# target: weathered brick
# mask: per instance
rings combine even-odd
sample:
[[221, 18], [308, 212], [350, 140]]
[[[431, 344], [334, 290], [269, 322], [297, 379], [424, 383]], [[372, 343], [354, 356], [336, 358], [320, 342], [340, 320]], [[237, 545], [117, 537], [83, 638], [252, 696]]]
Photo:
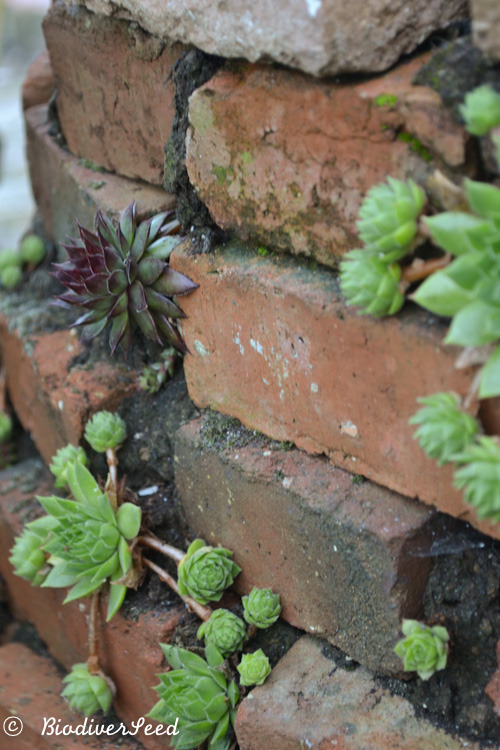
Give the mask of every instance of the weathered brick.
[[328, 750], [333, 747], [343, 750], [456, 750], [463, 748], [479, 750], [479, 744], [452, 737], [423, 719], [417, 718], [411, 705], [403, 698], [394, 696], [376, 684], [369, 672], [363, 668], [347, 670], [337, 665], [319, 641], [306, 636], [298, 641], [274, 669], [264, 685], [254, 688], [240, 705], [235, 726], [239, 747], [243, 750], [260, 750], [273, 747], [282, 750]]
[[472, 25], [474, 41], [475, 45], [481, 49], [487, 56], [496, 61], [500, 60], [500, 44], [499, 40], [500, 22], [500, 8], [496, 0], [471, 0], [470, 4], [472, 17]]
[[[226, 68], [193, 93], [190, 99], [186, 162], [191, 182], [217, 223], [223, 228], [234, 230], [244, 239], [252, 238], [270, 248], [310, 256], [327, 265], [334, 265], [345, 251], [358, 245], [356, 222], [361, 201], [370, 187], [384, 180], [388, 174], [401, 179], [412, 178], [424, 183], [442, 159], [457, 168], [465, 162], [466, 134], [444, 107], [438, 94], [425, 87], [412, 85], [412, 78], [429, 55], [425, 55], [395, 69], [383, 77], [356, 83], [318, 82], [306, 76], [282, 70], [254, 66]], [[427, 147], [439, 158], [433, 160]]]
[[91, 370], [81, 366], [70, 367], [71, 361], [82, 351], [75, 328], [26, 338], [10, 325], [14, 322], [0, 313], [0, 347], [2, 354], [2, 362], [6, 372], [8, 392], [15, 410], [25, 430], [29, 432], [45, 461], [49, 463], [56, 451], [68, 443], [78, 444], [82, 437], [86, 421], [96, 411], [103, 409], [116, 410], [123, 398], [135, 390], [137, 386], [137, 373], [122, 362], [105, 359], [94, 364]]
[[138, 24], [112, 18], [103, 18], [83, 9], [71, 9], [59, 0], [51, 6], [44, 20], [43, 27], [58, 92], [57, 110], [63, 133], [70, 151], [80, 157], [84, 157], [119, 174], [159, 185], [163, 183], [164, 145], [169, 137], [174, 111], [174, 87], [171, 75], [173, 65], [185, 50], [184, 45], [166, 42], [145, 32]]
[[52, 240], [57, 243], [64, 242], [68, 236], [77, 236], [76, 218], [85, 226], [92, 228], [97, 207], [113, 218], [132, 202], [136, 200], [138, 217], [144, 218], [160, 211], [169, 210], [175, 208], [175, 197], [158, 187], [109, 173], [96, 172], [82, 164], [78, 158], [71, 155], [57, 144], [49, 134], [48, 112], [46, 106], [32, 107], [25, 112], [27, 136], [27, 151], [32, 188], [46, 231]]
[[388, 68], [404, 53], [413, 50], [434, 30], [443, 28], [453, 20], [467, 17], [467, 4], [462, 0], [414, 0], [411, 4], [398, 0], [357, 0], [347, 5], [341, 0], [308, 0], [304, 2], [280, 0], [271, 4], [266, 0], [234, 0], [230, 3], [222, 3], [217, 0], [170, 0], [167, 5], [159, 0], [69, 0], [70, 5], [82, 5], [103, 15], [125, 14], [152, 33], [193, 44], [205, 51], [226, 57], [246, 58], [252, 61], [264, 58], [295, 67], [316, 75], [365, 71], [370, 73]]
[[[61, 729], [65, 725], [76, 726], [84, 721], [69, 709], [69, 705], [59, 696], [63, 686], [61, 680], [63, 676], [51, 659], [36, 654], [26, 646], [20, 643], [11, 643], [0, 648], [0, 726], [7, 728], [11, 727], [12, 735], [3, 729], [2, 734], [2, 750], [57, 750], [63, 747], [69, 750], [113, 750], [118, 747], [127, 750], [140, 750], [141, 746], [129, 737], [124, 740], [122, 734], [117, 737], [75, 736], [59, 736], [50, 734], [52, 727]], [[52, 719], [56, 720], [45, 725], [44, 719]], [[15, 723], [8, 722], [8, 717], [15, 718]], [[20, 734], [14, 734], [20, 729]]]
[[[34, 496], [52, 494], [52, 479], [40, 460], [34, 459], [22, 463], [2, 473], [0, 480], [0, 572], [7, 588], [9, 603], [15, 618], [32, 622], [54, 658], [68, 670], [76, 663], [84, 661], [87, 656], [89, 598], [62, 605], [67, 590], [34, 587], [14, 574], [8, 559], [14, 539], [21, 532], [23, 523], [33, 519], [39, 512], [39, 504], [32, 500]], [[137, 617], [125, 617], [120, 611], [109, 623], [105, 623], [105, 601], [101, 613], [99, 633], [99, 657], [103, 671], [110, 676], [117, 686], [117, 695], [114, 704], [117, 714], [127, 723], [146, 715], [156, 701], [156, 694], [152, 687], [158, 683], [156, 674], [164, 670], [162, 653], [158, 643], [168, 642], [184, 609], [177, 606], [163, 607], [140, 612]], [[164, 738], [145, 738], [141, 732], [138, 737], [149, 750], [165, 748]]]
[[352, 482], [349, 474], [328, 464], [325, 459], [311, 457], [296, 450], [272, 452], [252, 444], [226, 451], [207, 447], [200, 434], [200, 421], [194, 421], [179, 430], [175, 448], [176, 481], [188, 522], [198, 536], [234, 550], [235, 561], [244, 569], [237, 582], [238, 591], [248, 593], [252, 586], [269, 587], [281, 594], [284, 620], [309, 632], [322, 634], [357, 660], [378, 671], [389, 673], [401, 671], [401, 665], [392, 650], [399, 637], [401, 618], [418, 613], [430, 568], [429, 560], [411, 553], [425, 548], [428, 532], [427, 523], [432, 514], [427, 508], [368, 482], [358, 486]]
[[[278, 440], [290, 440], [309, 453], [325, 453], [338, 465], [410, 497], [417, 497], [447, 513], [464, 518], [491, 536], [500, 535], [496, 525], [479, 521], [452, 485], [450, 467], [439, 467], [423, 453], [413, 438], [414, 429], [407, 421], [418, 409], [417, 398], [444, 390], [466, 395], [476, 369], [456, 370], [454, 364], [459, 348], [442, 344], [446, 323], [409, 304], [396, 316], [382, 320], [361, 316], [346, 305], [340, 293], [336, 276], [325, 269], [312, 270], [286, 258], [262, 257], [238, 241], [211, 255], [189, 255], [190, 243], [186, 242], [172, 255], [172, 265], [201, 285], [198, 291], [182, 300], [187, 317], [181, 328], [190, 351], [184, 361], [189, 394], [198, 406], [211, 408], [236, 417], [246, 425]], [[490, 428], [499, 433], [493, 408], [489, 410]]]
[[23, 109], [25, 110], [31, 107], [48, 103], [54, 91], [54, 79], [47, 50], [45, 50], [31, 63], [22, 86], [22, 99]]

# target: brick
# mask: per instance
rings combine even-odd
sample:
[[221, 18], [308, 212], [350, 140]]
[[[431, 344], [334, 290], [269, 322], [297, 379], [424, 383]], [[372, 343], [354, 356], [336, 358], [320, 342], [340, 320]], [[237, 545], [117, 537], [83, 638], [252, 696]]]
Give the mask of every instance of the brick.
[[342, 750], [458, 750], [464, 748], [479, 750], [479, 744], [452, 737], [423, 719], [417, 718], [409, 702], [380, 688], [366, 669], [347, 670], [339, 666], [318, 641], [308, 636], [303, 636], [273, 670], [271, 675], [262, 686], [254, 688], [239, 707], [235, 728], [240, 750], [260, 750], [266, 746], [283, 750], [328, 750], [333, 747]]
[[138, 24], [112, 18], [103, 18], [83, 9], [71, 9], [59, 0], [52, 6], [42, 22], [58, 92], [57, 110], [63, 133], [70, 151], [80, 157], [84, 157], [116, 173], [158, 185], [163, 183], [164, 146], [169, 137], [174, 113], [174, 86], [171, 75], [173, 65], [186, 49], [184, 45], [166, 42], [145, 32]]
[[175, 477], [188, 523], [198, 536], [234, 550], [234, 558], [243, 570], [237, 580], [238, 592], [247, 594], [253, 586], [270, 587], [281, 595], [284, 619], [293, 625], [312, 633], [320, 634], [370, 668], [389, 674], [401, 671], [401, 663], [392, 650], [399, 637], [401, 618], [413, 616], [419, 611], [430, 568], [428, 559], [411, 553], [426, 547], [428, 535], [427, 523], [432, 514], [427, 508], [368, 482], [358, 486], [353, 483], [349, 474], [328, 464], [327, 460], [308, 456], [296, 450], [271, 452], [252, 444], [225, 451], [209, 448], [203, 441], [198, 420], [179, 429], [175, 447]]
[[[189, 255], [190, 242], [185, 242], [172, 254], [172, 265], [201, 285], [196, 292], [183, 299], [183, 308], [188, 317], [181, 326], [189, 351], [184, 363], [188, 391], [195, 404], [235, 416], [245, 425], [278, 440], [291, 441], [309, 453], [325, 453], [336, 464], [405, 495], [433, 504], [440, 510], [465, 519], [492, 536], [500, 536], [495, 524], [479, 521], [452, 485], [451, 467], [440, 467], [427, 458], [413, 438], [414, 429], [407, 421], [418, 409], [416, 398], [446, 389], [464, 396], [471, 384], [476, 369], [458, 370], [453, 367], [459, 348], [442, 345], [446, 323], [409, 304], [396, 316], [381, 320], [359, 315], [343, 301], [335, 274], [324, 269], [311, 270], [292, 261], [273, 257], [262, 257], [237, 241], [211, 255]], [[490, 408], [490, 427], [498, 434], [499, 427]]]
[[467, 4], [462, 0], [416, 0], [410, 5], [401, 1], [372, 0], [368, 3], [358, 0], [348, 7], [340, 0], [328, 0], [291, 3], [284, 0], [270, 4], [265, 0], [257, 0], [250, 4], [245, 0], [237, 0], [222, 4], [216, 0], [172, 0], [166, 5], [158, 0], [69, 0], [70, 5], [82, 5], [102, 15], [124, 14], [152, 33], [192, 44], [207, 52], [227, 57], [245, 58], [249, 60], [268, 59], [318, 75], [384, 70], [397, 61], [401, 54], [413, 50], [434, 30], [443, 28], [453, 20], [467, 17]]
[[22, 86], [22, 99], [23, 109], [25, 110], [31, 107], [48, 103], [54, 91], [54, 79], [47, 50], [45, 49], [31, 64], [28, 69], [25, 79]]
[[498, 667], [491, 677], [490, 681], [486, 687], [485, 692], [492, 701], [494, 705], [494, 712], [500, 717], [500, 641], [498, 641], [496, 650], [498, 662]]
[[70, 363], [82, 350], [75, 329], [25, 337], [16, 329], [11, 327], [12, 320], [0, 312], [0, 346], [3, 364], [5, 368], [9, 395], [15, 410], [24, 428], [31, 436], [45, 461], [49, 463], [58, 449], [69, 443], [78, 444], [82, 437], [86, 422], [94, 412], [103, 409], [115, 411], [123, 399], [137, 389], [137, 373], [125, 364], [116, 360], [104, 359], [95, 363], [91, 370], [77, 365], [71, 367]]
[[[141, 746], [129, 738], [124, 741], [121, 734], [119, 738], [79, 736], [53, 736], [48, 733], [51, 725], [44, 731], [44, 718], [54, 718], [53, 726], [60, 728], [66, 725], [76, 726], [84, 720], [69, 709], [68, 703], [59, 695], [63, 687], [61, 680], [63, 676], [51, 659], [36, 654], [26, 646], [19, 643], [11, 643], [0, 648], [0, 726], [3, 726], [8, 717], [15, 717], [22, 721], [22, 729], [19, 735], [10, 736], [2, 730], [2, 750], [57, 750], [62, 747], [69, 750], [113, 750], [118, 747], [127, 750], [140, 750]], [[13, 729], [21, 727], [17, 722]]]
[[[34, 587], [14, 574], [8, 559], [15, 536], [21, 533], [22, 525], [39, 514], [39, 505], [32, 499], [36, 495], [53, 494], [51, 477], [39, 459], [32, 459], [3, 472], [0, 478], [0, 572], [5, 582], [10, 606], [15, 618], [33, 623], [52, 656], [69, 671], [74, 663], [84, 661], [87, 656], [87, 621], [90, 605], [88, 598], [62, 605], [67, 590]], [[125, 617], [120, 611], [109, 623], [105, 623], [105, 601], [102, 608], [99, 635], [99, 652], [102, 670], [110, 676], [117, 686], [117, 696], [114, 705], [117, 715], [126, 722], [136, 721], [150, 710], [156, 701], [156, 693], [151, 688], [158, 683], [156, 674], [165, 670], [159, 642], [168, 642], [184, 609], [178, 606], [171, 606], [139, 611], [136, 617]], [[146, 738], [139, 733], [139, 738], [149, 750], [159, 750], [166, 746], [162, 739]]]
[[[339, 257], [350, 248], [359, 246], [356, 223], [361, 202], [370, 187], [385, 180], [388, 174], [400, 179], [414, 178], [423, 184], [443, 160], [455, 168], [464, 164], [467, 135], [453, 120], [437, 93], [424, 86], [412, 86], [412, 79], [429, 55], [423, 55], [379, 78], [361, 82], [320, 82], [303, 75], [265, 67], [235, 65], [220, 72], [191, 95], [189, 107], [189, 127], [186, 142], [186, 162], [191, 183], [219, 226], [235, 231], [244, 239], [251, 238], [272, 249], [310, 256], [322, 263], [335, 266]], [[389, 97], [390, 105], [380, 106]]]
[[133, 201], [137, 201], [137, 212], [139, 220], [158, 212], [173, 209], [175, 205], [175, 198], [159, 187], [112, 174], [96, 172], [82, 164], [77, 157], [71, 155], [57, 144], [49, 134], [48, 112], [46, 106], [32, 107], [25, 112], [27, 139], [27, 151], [32, 188], [47, 234], [56, 243], [64, 242], [68, 236], [77, 236], [76, 218], [86, 227], [93, 228], [95, 213], [98, 207], [112, 218], [116, 218], [121, 211]]
[[481, 49], [488, 57], [495, 61], [500, 61], [500, 45], [499, 41], [500, 19], [500, 9], [496, 0], [471, 0], [470, 9], [471, 7], [473, 37], [475, 45]]

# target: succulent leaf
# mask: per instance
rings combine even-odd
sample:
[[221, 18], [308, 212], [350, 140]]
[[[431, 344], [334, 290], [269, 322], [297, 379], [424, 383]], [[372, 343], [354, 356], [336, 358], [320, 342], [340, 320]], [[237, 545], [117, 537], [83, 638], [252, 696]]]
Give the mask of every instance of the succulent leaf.
[[455, 484], [458, 488], [464, 490], [465, 500], [474, 507], [479, 518], [500, 521], [500, 446], [493, 438], [486, 436], [481, 436], [475, 444], [468, 445], [463, 451], [455, 455], [453, 459], [457, 464], [461, 465], [455, 472], [454, 476]]
[[216, 609], [211, 615], [208, 621], [202, 623], [197, 632], [197, 638], [201, 640], [204, 637], [206, 644], [213, 643], [223, 657], [227, 657], [232, 653], [242, 648], [246, 635], [246, 627], [244, 622], [238, 617], [228, 610], [224, 609]]
[[78, 462], [85, 466], [87, 465], [88, 459], [84, 450], [81, 446], [76, 447], [71, 444], [69, 444], [58, 450], [56, 454], [53, 458], [49, 468], [51, 472], [56, 478], [55, 487], [62, 488], [68, 486], [67, 471], [69, 463]]
[[109, 712], [113, 698], [113, 691], [111, 687], [109, 678], [105, 678], [102, 674], [91, 674], [86, 664], [80, 663], [73, 666], [72, 670], [63, 680], [66, 686], [61, 695], [68, 701], [70, 708], [78, 710], [89, 716], [96, 713], [101, 709], [105, 715]]
[[281, 612], [280, 595], [272, 593], [272, 589], [259, 589], [255, 586], [249, 595], [242, 597], [242, 602], [244, 609], [244, 618], [248, 624], [252, 624], [262, 629], [268, 628], [276, 622]]
[[443, 670], [446, 666], [448, 654], [448, 647], [449, 635], [447, 629], [441, 626], [429, 627], [415, 620], [404, 620], [402, 630], [405, 637], [399, 641], [394, 650], [399, 657], [404, 660], [404, 671], [416, 671], [422, 680], [427, 680], [437, 671]]
[[15, 538], [14, 544], [8, 561], [13, 565], [15, 574], [30, 582], [34, 585], [41, 585], [46, 578], [51, 568], [47, 564], [47, 556], [42, 548], [47, 541], [51, 531], [57, 524], [57, 520], [49, 516], [45, 516], [26, 524], [21, 535]]
[[344, 255], [340, 268], [340, 279], [341, 289], [349, 304], [361, 308], [361, 314], [368, 314], [378, 317], [395, 314], [402, 306], [404, 302], [404, 296], [400, 290], [401, 269], [398, 263], [386, 264], [371, 247], [364, 250], [357, 249], [350, 251]]
[[229, 748], [228, 730], [233, 721], [232, 708], [238, 700], [238, 690], [233, 682], [228, 687], [226, 678], [217, 668], [209, 666], [205, 660], [182, 649], [161, 644], [163, 650], [168, 662], [173, 669], [167, 673], [158, 675], [161, 683], [155, 688], [160, 698], [148, 715], [148, 716], [164, 724], [172, 724], [178, 719], [178, 733], [171, 742], [172, 746], [178, 750], [191, 750], [207, 740], [209, 749]]
[[460, 105], [459, 110], [464, 120], [467, 131], [473, 135], [482, 136], [494, 127], [500, 123], [500, 95], [489, 84], [485, 84], [466, 94], [464, 104]]
[[106, 450], [119, 447], [124, 441], [126, 437], [126, 426], [124, 421], [118, 414], [105, 411], [101, 411], [95, 413], [86, 426], [85, 431], [85, 437], [87, 441], [96, 452], [106, 452]]
[[179, 590], [182, 595], [189, 595], [202, 604], [206, 604], [210, 601], [219, 601], [225, 589], [232, 585], [234, 579], [242, 569], [231, 560], [233, 553], [229, 550], [221, 547], [215, 548], [210, 546], [206, 546], [203, 540], [196, 540], [190, 546], [186, 554], [178, 566], [178, 580]]
[[500, 395], [500, 347], [498, 345], [488, 359], [481, 372], [479, 390], [479, 399], [491, 398]]
[[425, 406], [409, 419], [409, 423], [413, 425], [419, 425], [414, 436], [427, 455], [436, 460], [438, 464], [442, 465], [454, 459], [454, 455], [465, 449], [473, 440], [479, 430], [479, 426], [476, 420], [468, 414], [461, 410], [459, 397], [452, 393], [437, 393], [417, 400]]
[[[167, 254], [161, 248], [161, 244], [169, 238], [169, 234], [178, 230], [178, 222], [165, 223], [168, 214], [164, 213], [137, 224], [135, 203], [125, 208], [116, 226], [98, 210], [95, 221], [95, 234], [79, 225], [80, 240], [73, 240], [65, 246], [69, 260], [61, 264], [54, 264], [54, 276], [70, 290], [56, 299], [63, 305], [84, 307], [91, 312], [90, 316], [82, 315], [75, 324], [83, 327], [82, 339], [89, 340], [103, 331], [111, 323], [109, 342], [112, 353], [119, 344], [127, 352], [130, 345], [132, 323], [136, 324], [145, 336], [164, 345], [170, 344], [184, 351], [185, 347], [173, 320], [182, 316], [180, 308], [167, 298], [173, 295], [187, 294], [199, 286], [182, 274], [170, 268], [166, 260]], [[158, 311], [158, 302], [156, 297], [156, 307], [148, 307], [147, 291], [153, 290], [163, 298], [162, 310]], [[167, 316], [168, 327], [162, 319]]]
[[264, 653], [261, 648], [253, 653], [243, 655], [240, 663], [237, 668], [240, 675], [240, 684], [244, 686], [261, 685], [269, 675], [271, 673], [271, 669], [268, 657]]

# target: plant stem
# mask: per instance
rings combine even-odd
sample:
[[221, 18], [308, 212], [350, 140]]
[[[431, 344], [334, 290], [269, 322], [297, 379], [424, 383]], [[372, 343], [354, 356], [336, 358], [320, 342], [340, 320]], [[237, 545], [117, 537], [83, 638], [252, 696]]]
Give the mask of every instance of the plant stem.
[[89, 618], [88, 642], [89, 652], [89, 656], [87, 660], [87, 666], [91, 674], [97, 674], [99, 671], [98, 646], [98, 632], [99, 610], [99, 600], [100, 590], [92, 594]]
[[118, 510], [118, 491], [117, 468], [118, 463], [115, 448], [106, 448], [106, 457], [109, 471], [106, 486], [106, 494], [115, 512]]
[[162, 568], [146, 558], [143, 558], [143, 562], [152, 570], [157, 574], [159, 578], [170, 586], [180, 597], [184, 601], [188, 608], [200, 617], [203, 621], [207, 621], [210, 617], [213, 611], [208, 607], [199, 603], [189, 596], [184, 596], [179, 593], [177, 581]]
[[402, 277], [406, 282], [411, 283], [424, 279], [431, 275], [435, 272], [449, 265], [451, 254], [446, 254], [445, 256], [438, 258], [427, 260], [418, 259], [408, 266], [402, 268]]
[[139, 536], [136, 541], [160, 552], [178, 563], [182, 560], [186, 553], [168, 544], [163, 542], [150, 534]]

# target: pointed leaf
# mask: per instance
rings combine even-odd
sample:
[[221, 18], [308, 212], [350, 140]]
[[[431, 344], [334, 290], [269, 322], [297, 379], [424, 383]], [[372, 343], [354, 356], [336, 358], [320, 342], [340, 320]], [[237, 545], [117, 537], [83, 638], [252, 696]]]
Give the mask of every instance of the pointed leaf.
[[476, 301], [458, 312], [453, 319], [448, 333], [444, 341], [448, 344], [456, 344], [466, 347], [475, 347], [492, 342], [500, 338], [500, 308], [496, 308], [481, 301]]
[[79, 462], [71, 462], [67, 468], [67, 482], [70, 488], [72, 494], [75, 499], [85, 505], [93, 504], [102, 494], [98, 484], [92, 475], [85, 466]]
[[138, 278], [144, 285], [148, 286], [158, 279], [161, 274], [165, 269], [165, 262], [157, 258], [147, 255], [138, 263]]
[[465, 184], [467, 197], [472, 210], [480, 216], [491, 218], [500, 218], [500, 190], [496, 187], [490, 184], [470, 180], [466, 180]]
[[137, 312], [133, 307], [130, 312], [132, 318], [145, 336], [161, 344], [163, 344], [158, 334], [154, 320], [150, 312], [146, 309], [141, 312]]
[[135, 261], [139, 261], [142, 257], [146, 249], [148, 243], [151, 220], [144, 221], [139, 224], [136, 230], [134, 239], [129, 252]]
[[106, 622], [109, 622], [118, 611], [123, 603], [126, 593], [127, 587], [121, 584], [113, 583], [110, 587]]
[[66, 597], [63, 603], [67, 603], [79, 598], [85, 597], [99, 589], [104, 582], [103, 580], [95, 582], [89, 579], [85, 578], [77, 583], [70, 591]]
[[479, 398], [481, 399], [494, 397], [500, 395], [500, 346], [498, 346], [491, 355], [482, 369], [479, 390]]
[[63, 560], [62, 562], [53, 567], [41, 585], [43, 587], [63, 588], [71, 586], [78, 580], [74, 575], [65, 573], [65, 563]]
[[147, 303], [144, 288], [140, 281], [135, 281], [130, 287], [128, 291], [129, 299], [136, 313], [141, 313], [147, 309]]
[[136, 207], [136, 203], [134, 202], [125, 208], [121, 215], [119, 223], [119, 228], [129, 247], [132, 243], [135, 230], [136, 220], [135, 222]]
[[156, 281], [152, 285], [153, 289], [161, 294], [169, 296], [176, 295], [182, 295], [187, 294], [197, 288], [199, 285], [195, 283], [183, 274], [169, 267], [167, 267]]

